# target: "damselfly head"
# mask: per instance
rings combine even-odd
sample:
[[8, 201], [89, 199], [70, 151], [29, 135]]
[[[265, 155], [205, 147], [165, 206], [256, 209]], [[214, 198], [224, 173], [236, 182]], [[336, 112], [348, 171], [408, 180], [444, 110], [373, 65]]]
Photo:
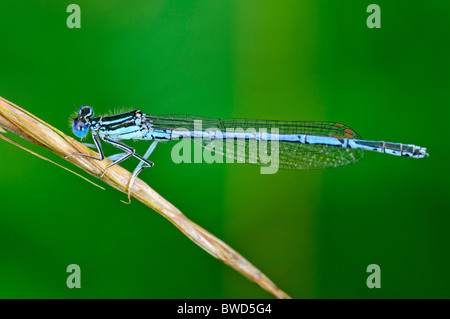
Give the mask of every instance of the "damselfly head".
[[86, 136], [89, 130], [89, 122], [94, 113], [93, 109], [89, 106], [83, 106], [78, 110], [77, 117], [73, 119], [73, 121], [72, 128], [74, 133], [77, 137], [82, 138]]

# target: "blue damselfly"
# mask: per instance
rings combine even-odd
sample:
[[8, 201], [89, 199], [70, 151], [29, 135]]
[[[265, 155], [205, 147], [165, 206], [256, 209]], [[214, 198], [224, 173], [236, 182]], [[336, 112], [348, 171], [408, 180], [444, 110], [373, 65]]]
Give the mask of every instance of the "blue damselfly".
[[[99, 158], [84, 154], [76, 153], [68, 156], [78, 155], [100, 160], [104, 160], [104, 155], [101, 145], [101, 140], [111, 144], [124, 151], [108, 168], [133, 156], [140, 160], [140, 164], [135, 170], [129, 186], [142, 169], [153, 166], [152, 162], [147, 159], [159, 141], [167, 141], [188, 138], [206, 148], [210, 147], [211, 141], [220, 140], [227, 142], [213, 148], [216, 153], [240, 162], [245, 162], [263, 166], [266, 164], [258, 152], [258, 148], [253, 147], [248, 143], [242, 146], [242, 142], [257, 141], [263, 141], [267, 143], [267, 149], [271, 149], [271, 144], [276, 142], [277, 146], [279, 168], [295, 170], [320, 169], [333, 168], [355, 163], [362, 159], [365, 150], [372, 151], [406, 157], [421, 158], [429, 156], [425, 148], [411, 144], [393, 143], [381, 141], [362, 140], [358, 134], [349, 126], [335, 122], [295, 121], [283, 121], [248, 119], [223, 119], [186, 115], [150, 115], [137, 111], [128, 112], [111, 116], [95, 117], [93, 109], [88, 106], [83, 106], [78, 111], [77, 116], [73, 120], [73, 132], [77, 137], [84, 138], [90, 129], [96, 147], [100, 155]], [[141, 156], [131, 147], [119, 141], [129, 139], [154, 141], [145, 156]], [[105, 175], [106, 169], [101, 176]], [[240, 148], [240, 152], [235, 150]]]

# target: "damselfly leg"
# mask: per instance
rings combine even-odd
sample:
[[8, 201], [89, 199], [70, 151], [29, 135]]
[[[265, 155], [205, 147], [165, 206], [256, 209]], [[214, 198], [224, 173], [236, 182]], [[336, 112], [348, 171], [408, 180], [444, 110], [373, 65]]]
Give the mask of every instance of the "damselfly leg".
[[[139, 170], [149, 167], [151, 167], [155, 164], [150, 161], [136, 153], [135, 149], [125, 144], [110, 139], [105, 137], [103, 140], [117, 147], [125, 152], [120, 154], [121, 156], [111, 164], [107, 166], [103, 173], [101, 174], [100, 178], [103, 178], [107, 170], [111, 167], [127, 159], [132, 156], [133, 156], [139, 159], [142, 168]], [[68, 158], [72, 156], [81, 156], [90, 158], [101, 161], [105, 159], [104, 154], [99, 137], [94, 134], [92, 134], [95, 145], [100, 155], [100, 158], [86, 154], [78, 153], [74, 153], [64, 157]]]
[[[152, 167], [150, 166], [143, 166], [147, 163], [141, 160], [133, 172], [133, 174], [128, 184], [128, 201], [127, 205], [131, 203], [131, 190], [135, 180], [142, 170], [145, 168]], [[150, 155], [151, 155], [155, 148], [158, 143], [158, 141], [153, 141], [152, 143], [144, 155], [143, 158], [147, 160]], [[126, 203], [123, 201], [122, 201], [122, 202]]]
[[90, 158], [101, 161], [104, 159], [104, 154], [102, 149], [100, 140], [98, 136], [94, 134], [92, 134], [93, 139], [95, 144], [93, 145], [86, 145], [90, 147], [95, 146], [100, 155], [100, 158], [86, 154], [79, 153], [75, 153], [68, 155], [64, 157], [66, 159], [73, 156], [81, 156]]
[[125, 144], [112, 140], [108, 138], [104, 138], [105, 141], [115, 146], [124, 151], [125, 151], [125, 154], [120, 158], [115, 161], [109, 165], [107, 167], [103, 173], [100, 177], [101, 178], [103, 177], [109, 167], [116, 165], [132, 156], [136, 157], [136, 158], [140, 159], [141, 162], [139, 162], [143, 165], [141, 169], [151, 167], [155, 164], [143, 157], [136, 153], [135, 149]]

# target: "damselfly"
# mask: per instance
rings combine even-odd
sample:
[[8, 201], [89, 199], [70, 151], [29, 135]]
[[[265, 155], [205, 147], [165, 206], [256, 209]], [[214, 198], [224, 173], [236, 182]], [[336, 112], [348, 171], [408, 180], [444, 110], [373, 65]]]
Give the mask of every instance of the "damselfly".
[[[84, 138], [90, 129], [100, 157], [77, 153], [68, 156], [78, 155], [100, 160], [105, 159], [101, 144], [102, 140], [115, 146], [125, 152], [119, 155], [117, 159], [106, 168], [101, 177], [105, 174], [107, 169], [133, 156], [139, 159], [140, 163], [134, 172], [129, 187], [142, 169], [153, 166], [152, 162], [147, 159], [158, 142], [188, 138], [206, 148], [212, 148], [216, 154], [242, 162], [265, 166], [260, 148], [253, 146], [252, 141], [267, 143], [266, 149], [271, 150], [275, 142], [277, 147], [279, 168], [292, 170], [325, 169], [348, 165], [361, 160], [366, 150], [406, 157], [421, 158], [429, 156], [425, 148], [416, 145], [378, 141], [363, 140], [350, 126], [334, 122], [317, 122], [283, 121], [248, 119], [223, 119], [185, 115], [150, 115], [137, 111], [102, 117], [94, 117], [94, 110], [88, 106], [82, 106], [73, 120], [73, 132], [77, 137]], [[119, 141], [129, 139], [154, 141], [145, 155], [141, 156], [131, 147]], [[211, 141], [220, 141], [224, 143], [215, 144]]]

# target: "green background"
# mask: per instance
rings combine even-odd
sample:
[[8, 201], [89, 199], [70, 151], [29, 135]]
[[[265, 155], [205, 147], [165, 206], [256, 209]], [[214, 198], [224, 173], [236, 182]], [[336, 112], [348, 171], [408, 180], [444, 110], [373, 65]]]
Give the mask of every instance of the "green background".
[[[321, 120], [347, 123], [366, 139], [411, 143], [427, 147], [431, 157], [419, 161], [369, 152], [361, 163], [328, 171], [280, 171], [274, 175], [260, 175], [258, 167], [244, 164], [174, 164], [170, 159], [171, 144], [159, 146], [150, 159], [157, 164], [139, 176], [193, 220], [232, 246], [293, 298], [449, 298], [449, 207], [448, 134], [450, 91], [449, 17], [450, 5], [445, 1], [375, 1], [381, 8], [381, 30], [366, 27], [368, 1], [293, 1], [77, 1], [81, 8], [81, 30], [66, 27], [68, 1], [0, 1], [0, 94], [72, 136], [67, 117], [80, 105], [92, 105], [99, 115], [120, 107], [139, 109], [151, 114], [184, 113], [220, 117], [247, 117], [286, 120]], [[104, 192], [81, 179], [10, 144], [0, 140], [0, 298], [272, 298], [269, 294], [199, 248], [164, 218], [134, 200], [130, 206], [120, 203], [125, 195], [109, 187]], [[66, 288], [67, 266], [74, 263], [81, 267], [81, 289]], [[381, 268], [381, 289], [367, 289], [367, 265], [378, 264]], [[80, 170], [47, 151], [23, 141], [26, 146], [80, 173]], [[148, 147], [148, 143], [133, 143], [141, 153]], [[131, 170], [138, 163], [131, 159], [123, 165]], [[107, 154], [114, 154], [113, 147], [105, 147]]]

